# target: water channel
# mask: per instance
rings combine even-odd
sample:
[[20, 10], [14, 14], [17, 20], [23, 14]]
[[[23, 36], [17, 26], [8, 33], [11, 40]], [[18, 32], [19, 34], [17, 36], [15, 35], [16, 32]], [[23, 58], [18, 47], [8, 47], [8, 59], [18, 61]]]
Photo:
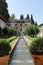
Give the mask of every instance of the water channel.
[[9, 65], [34, 65], [33, 62], [33, 60], [29, 51], [29, 49], [25, 42], [23, 38], [20, 38], [18, 43], [14, 51], [13, 52]]

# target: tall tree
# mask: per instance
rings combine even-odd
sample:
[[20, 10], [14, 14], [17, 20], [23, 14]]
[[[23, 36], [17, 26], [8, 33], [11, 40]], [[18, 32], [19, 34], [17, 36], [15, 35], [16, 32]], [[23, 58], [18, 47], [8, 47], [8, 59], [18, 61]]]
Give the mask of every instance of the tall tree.
[[36, 20], [35, 25], [38, 25]]
[[34, 24], [33, 15], [31, 13], [31, 18], [32, 24]]
[[20, 15], [20, 19], [24, 19], [24, 16], [22, 15]]
[[29, 19], [29, 15], [28, 13], [26, 19]]
[[0, 17], [3, 17], [7, 22], [9, 20], [9, 16], [8, 9], [7, 10], [8, 6], [6, 2], [6, 0], [0, 0]]
[[14, 21], [15, 18], [15, 14], [12, 14], [10, 17], [9, 21], [10, 19], [10, 21]]
[[39, 32], [39, 26], [35, 25], [29, 25], [31, 26], [28, 25], [26, 26], [25, 26], [24, 30], [25, 34], [33, 37], [36, 37]]

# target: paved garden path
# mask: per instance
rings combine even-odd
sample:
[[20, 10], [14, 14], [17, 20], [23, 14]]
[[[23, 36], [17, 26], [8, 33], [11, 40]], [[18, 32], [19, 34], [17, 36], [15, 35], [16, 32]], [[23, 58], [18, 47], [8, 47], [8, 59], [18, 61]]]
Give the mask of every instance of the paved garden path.
[[24, 39], [21, 38], [18, 43], [12, 55], [12, 57], [9, 65], [34, 65], [33, 62], [31, 55], [29, 51], [29, 49], [26, 44], [24, 40]]

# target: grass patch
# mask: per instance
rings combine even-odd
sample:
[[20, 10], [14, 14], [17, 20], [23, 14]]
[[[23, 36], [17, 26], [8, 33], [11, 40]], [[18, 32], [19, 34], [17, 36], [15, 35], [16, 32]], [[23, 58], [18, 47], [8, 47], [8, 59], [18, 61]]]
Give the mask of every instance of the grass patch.
[[25, 36], [32, 41], [34, 41], [38, 38], [37, 37]]

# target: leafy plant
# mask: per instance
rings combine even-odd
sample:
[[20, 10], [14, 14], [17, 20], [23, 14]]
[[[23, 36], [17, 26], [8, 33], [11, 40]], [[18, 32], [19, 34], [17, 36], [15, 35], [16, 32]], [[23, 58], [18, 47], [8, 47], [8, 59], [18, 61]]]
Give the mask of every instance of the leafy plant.
[[7, 26], [5, 26], [3, 30], [4, 36], [5, 37], [6, 35], [6, 39], [8, 37], [9, 33], [9, 27]]
[[8, 55], [11, 49], [11, 47], [9, 43], [10, 42], [6, 42], [8, 41], [4, 39], [2, 40], [0, 40], [0, 56], [3, 56]]
[[37, 36], [37, 35], [39, 32], [39, 27], [36, 25], [29, 25], [25, 26], [25, 29], [24, 30], [26, 35], [32, 36], [33, 37]]
[[17, 31], [15, 27], [9, 27], [9, 37], [17, 35]]
[[12, 26], [8, 27], [10, 26], [5, 26], [3, 30], [4, 35], [2, 36], [5, 38], [11, 37], [17, 35], [17, 31], [15, 27], [10, 27]]
[[7, 39], [6, 39], [9, 43], [13, 40], [17, 38], [16, 36], [13, 36], [11, 37]]
[[41, 54], [42, 56], [43, 52], [43, 38], [39, 38], [37, 39], [31, 43], [30, 48], [31, 55], [32, 54]]

